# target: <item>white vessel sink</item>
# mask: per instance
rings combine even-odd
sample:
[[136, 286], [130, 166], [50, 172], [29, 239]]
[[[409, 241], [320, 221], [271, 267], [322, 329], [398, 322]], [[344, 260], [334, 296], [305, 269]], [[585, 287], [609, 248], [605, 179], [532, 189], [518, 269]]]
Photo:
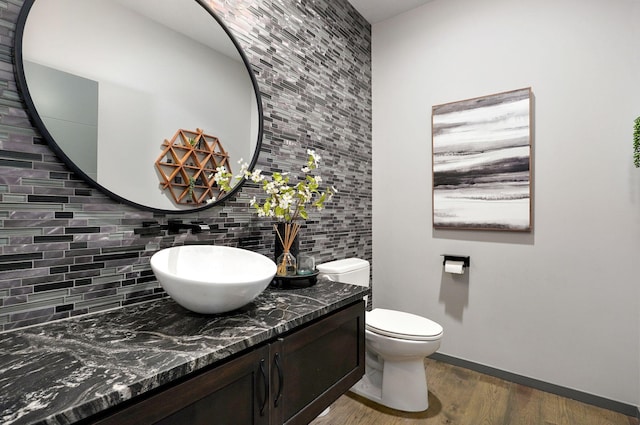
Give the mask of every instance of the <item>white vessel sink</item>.
[[159, 251], [152, 256], [150, 262], [153, 272], [163, 288], [176, 302], [185, 308], [198, 313], [209, 314], [228, 312], [248, 304], [267, 288], [276, 272], [276, 265], [272, 260], [261, 254], [238, 248], [209, 245], [190, 245], [173, 247]]

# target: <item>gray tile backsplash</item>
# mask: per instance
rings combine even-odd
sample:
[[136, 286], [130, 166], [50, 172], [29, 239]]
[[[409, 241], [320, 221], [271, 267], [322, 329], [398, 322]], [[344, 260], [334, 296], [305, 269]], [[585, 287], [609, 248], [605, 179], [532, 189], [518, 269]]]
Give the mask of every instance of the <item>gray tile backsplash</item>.
[[[149, 266], [149, 258], [157, 249], [188, 243], [208, 243], [243, 247], [271, 256], [274, 239], [271, 221], [258, 218], [249, 208], [249, 199], [261, 192], [249, 184], [222, 206], [195, 213], [169, 216], [141, 210], [114, 201], [77, 178], [54, 154], [31, 124], [15, 82], [12, 51], [14, 31], [22, 0], [0, 1], [0, 329], [6, 330], [145, 301], [166, 296], [158, 284]], [[239, 1], [209, 1], [235, 35], [253, 67], [262, 95], [264, 114], [264, 140], [257, 166], [266, 172], [297, 169], [306, 158], [306, 148], [314, 149], [322, 156], [321, 171], [323, 180], [336, 186], [339, 192], [325, 210], [311, 213], [301, 235], [301, 251], [313, 252], [319, 261], [355, 256], [371, 260], [371, 184], [371, 45], [370, 26], [346, 0], [285, 0]], [[211, 225], [211, 232], [147, 237], [134, 234], [133, 230], [149, 219], [166, 223], [167, 218], [200, 219]]]

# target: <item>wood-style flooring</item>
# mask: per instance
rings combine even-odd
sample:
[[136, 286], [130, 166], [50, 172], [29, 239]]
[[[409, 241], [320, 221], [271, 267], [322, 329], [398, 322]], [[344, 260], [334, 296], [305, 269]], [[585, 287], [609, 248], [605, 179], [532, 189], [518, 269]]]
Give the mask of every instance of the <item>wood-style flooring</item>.
[[397, 411], [377, 405], [350, 392], [344, 395], [332, 405], [329, 414], [315, 419], [310, 425], [395, 425], [399, 424], [458, 425], [640, 425], [638, 419], [507, 381], [466, 369], [430, 359], [426, 359], [429, 390], [429, 410], [419, 413], [407, 413]]

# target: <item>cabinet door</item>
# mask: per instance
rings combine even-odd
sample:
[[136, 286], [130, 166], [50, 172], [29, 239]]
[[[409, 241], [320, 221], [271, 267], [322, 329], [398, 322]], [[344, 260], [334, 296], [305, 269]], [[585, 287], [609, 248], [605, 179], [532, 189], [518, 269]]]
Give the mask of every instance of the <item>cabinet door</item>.
[[144, 424], [167, 425], [269, 425], [269, 347], [266, 346], [246, 354], [162, 391], [105, 418], [91, 423], [102, 425], [140, 425]]
[[[276, 423], [283, 423], [288, 425], [307, 424], [345, 392], [364, 375], [365, 344], [364, 339], [364, 302], [358, 302], [281, 339], [278, 353], [271, 353], [273, 363], [277, 362], [281, 368], [283, 380], [281, 387], [275, 382], [272, 374], [272, 387], [276, 397], [280, 395], [279, 404], [276, 408], [280, 417]], [[277, 372], [278, 364], [272, 364], [272, 369]]]

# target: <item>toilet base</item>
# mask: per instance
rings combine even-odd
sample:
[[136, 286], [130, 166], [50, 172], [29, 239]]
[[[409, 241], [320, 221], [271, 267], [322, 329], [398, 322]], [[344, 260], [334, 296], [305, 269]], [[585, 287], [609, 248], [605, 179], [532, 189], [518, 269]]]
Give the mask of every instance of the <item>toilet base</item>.
[[385, 361], [382, 370], [367, 365], [365, 375], [349, 390], [356, 394], [382, 405], [401, 411], [412, 412], [420, 412], [428, 409], [428, 393], [425, 368], [423, 358], [406, 361]]
[[365, 374], [354, 386], [350, 388], [350, 391], [358, 395], [375, 402], [379, 404], [385, 404], [382, 401], [382, 392], [380, 387], [372, 384], [370, 376]]

